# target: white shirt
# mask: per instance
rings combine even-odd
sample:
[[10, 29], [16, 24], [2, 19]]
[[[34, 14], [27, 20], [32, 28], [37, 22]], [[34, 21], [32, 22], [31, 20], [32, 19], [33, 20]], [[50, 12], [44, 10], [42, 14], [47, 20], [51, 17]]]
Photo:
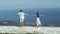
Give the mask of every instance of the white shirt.
[[19, 12], [18, 14], [20, 17], [20, 19], [24, 19], [25, 17], [25, 13], [23, 12]]

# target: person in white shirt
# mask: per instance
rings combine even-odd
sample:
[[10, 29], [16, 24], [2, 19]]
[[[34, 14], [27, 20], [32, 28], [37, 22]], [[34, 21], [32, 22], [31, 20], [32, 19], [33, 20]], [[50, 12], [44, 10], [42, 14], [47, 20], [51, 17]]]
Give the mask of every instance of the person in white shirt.
[[23, 26], [24, 24], [24, 19], [26, 14], [21, 10], [20, 11], [17, 15], [19, 15], [20, 19], [20, 26]]

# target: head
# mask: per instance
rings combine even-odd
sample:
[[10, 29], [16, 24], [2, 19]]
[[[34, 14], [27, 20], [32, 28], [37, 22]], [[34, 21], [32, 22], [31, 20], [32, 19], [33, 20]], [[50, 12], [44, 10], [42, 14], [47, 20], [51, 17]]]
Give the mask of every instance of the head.
[[37, 11], [36, 14], [39, 14]]
[[22, 10], [19, 11], [22, 12]]
[[39, 17], [39, 13], [37, 11], [36, 15], [37, 13], [37, 17]]
[[38, 13], [38, 12], [37, 11], [37, 13]]

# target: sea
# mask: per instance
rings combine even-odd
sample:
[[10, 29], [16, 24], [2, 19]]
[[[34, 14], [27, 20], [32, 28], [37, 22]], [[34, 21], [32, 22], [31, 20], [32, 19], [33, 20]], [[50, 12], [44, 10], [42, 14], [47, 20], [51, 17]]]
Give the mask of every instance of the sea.
[[[32, 24], [36, 23], [36, 16], [33, 15], [36, 15], [36, 12], [40, 12], [38, 13], [45, 16], [40, 16], [40, 20], [42, 24], [53, 24], [60, 25], [60, 8], [32, 8], [30, 9], [22, 9], [24, 11], [22, 12], [24, 12], [30, 16], [25, 16], [25, 22], [27, 23], [31, 23]], [[21, 9], [5, 9], [7, 10], [0, 10], [0, 21], [12, 21], [18, 23], [19, 23], [19, 16], [17, 14]], [[11, 24], [12, 24], [12, 23], [11, 22]]]

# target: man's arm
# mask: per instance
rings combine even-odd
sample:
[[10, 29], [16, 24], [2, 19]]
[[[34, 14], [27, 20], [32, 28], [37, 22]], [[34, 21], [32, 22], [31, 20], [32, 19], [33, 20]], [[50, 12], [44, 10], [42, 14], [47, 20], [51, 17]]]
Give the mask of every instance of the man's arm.
[[18, 16], [19, 16], [19, 13], [15, 14]]
[[26, 16], [28, 16], [30, 15], [25, 13]]

